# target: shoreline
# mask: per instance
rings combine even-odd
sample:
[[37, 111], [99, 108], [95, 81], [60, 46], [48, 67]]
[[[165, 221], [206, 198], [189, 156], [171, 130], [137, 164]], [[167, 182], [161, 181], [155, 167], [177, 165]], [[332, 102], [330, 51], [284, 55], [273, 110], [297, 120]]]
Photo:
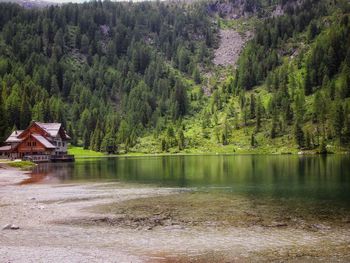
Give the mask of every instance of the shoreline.
[[12, 185], [17, 184], [21, 182], [26, 179], [30, 178], [30, 171], [26, 170], [21, 170], [21, 169], [9, 166], [8, 163], [0, 163], [0, 187], [2, 187], [8, 185]]
[[106, 154], [103, 156], [75, 156], [76, 159], [91, 159], [110, 158], [114, 158], [145, 157], [165, 157], [188, 156], [246, 156], [251, 155], [262, 156], [266, 155], [267, 156], [316, 156], [339, 155], [350, 155], [350, 152], [340, 152], [323, 154], [319, 153], [313, 153], [309, 152], [301, 153], [253, 153], [255, 152], [249, 153], [224, 153], [206, 152], [201, 153], [172, 153], [150, 154], [139, 153], [125, 154], [112, 154], [110, 155]]

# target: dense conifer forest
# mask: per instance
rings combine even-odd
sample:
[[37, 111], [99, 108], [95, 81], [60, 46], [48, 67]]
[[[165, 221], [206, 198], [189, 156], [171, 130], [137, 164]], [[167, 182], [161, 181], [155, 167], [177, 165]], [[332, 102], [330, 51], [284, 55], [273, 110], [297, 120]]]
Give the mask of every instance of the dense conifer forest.
[[[350, 142], [350, 6], [348, 1], [305, 0], [301, 1], [234, 0], [222, 1], [221, 5], [239, 5], [241, 12], [240, 18], [233, 18], [217, 8], [219, 2], [149, 2], [135, 3], [96, 1], [80, 4], [67, 4], [37, 9], [27, 9], [14, 4], [0, 2], [0, 142], [14, 129], [25, 129], [31, 121], [62, 122], [73, 139], [71, 144], [98, 151], [157, 153], [166, 152], [277, 152], [282, 153], [299, 151], [328, 152], [347, 151]], [[238, 30], [242, 33], [250, 31], [252, 35], [240, 55], [236, 66], [213, 65], [214, 52], [220, 44], [219, 32], [223, 29]], [[283, 10], [276, 15], [275, 9]]]

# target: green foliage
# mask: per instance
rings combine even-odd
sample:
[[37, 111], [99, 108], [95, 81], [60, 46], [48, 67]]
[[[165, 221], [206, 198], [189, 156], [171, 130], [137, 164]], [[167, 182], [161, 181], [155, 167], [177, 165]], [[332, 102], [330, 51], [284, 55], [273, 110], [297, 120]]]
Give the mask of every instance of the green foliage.
[[29, 161], [13, 161], [11, 162], [7, 162], [6, 164], [12, 167], [21, 169], [22, 170], [28, 170], [34, 167], [35, 165], [36, 164]]
[[[244, 152], [248, 149], [254, 152], [296, 152], [296, 147], [324, 152], [327, 144], [336, 143], [345, 148], [350, 142], [350, 93], [349, 4], [343, 1], [336, 2], [309, 0], [290, 5], [287, 1], [279, 2], [284, 11], [282, 16], [268, 16], [273, 2], [259, 1], [245, 1], [244, 8], [252, 17], [239, 19], [229, 22], [221, 17], [219, 26], [211, 22], [214, 15], [208, 11], [208, 3], [181, 4], [158, 2], [131, 3], [93, 2], [79, 5], [70, 4], [34, 11], [21, 8], [17, 5], [0, 3], [0, 10], [6, 10], [0, 21], [0, 138], [5, 138], [11, 127], [24, 128], [32, 120], [62, 122], [74, 139], [72, 143], [81, 146], [86, 150], [127, 153], [138, 151], [145, 153], [209, 152]], [[241, 32], [254, 29], [255, 35], [245, 46], [239, 58], [236, 70], [231, 67], [216, 67], [211, 64], [213, 48], [217, 46], [217, 34], [220, 27], [234, 27]]]
[[92, 2], [83, 4], [68, 4], [35, 10], [22, 8], [14, 4], [0, 3], [1, 16], [0, 23], [0, 84], [1, 120], [0, 137], [2, 141], [8, 134], [8, 127], [16, 126], [21, 129], [25, 128], [31, 120], [51, 122], [61, 122], [74, 133], [75, 139], [71, 142], [78, 143], [86, 149], [107, 151], [121, 145], [127, 150], [135, 144], [148, 130], [156, 127], [159, 119], [171, 119], [176, 121], [189, 113], [191, 109], [187, 97], [190, 84], [184, 79], [193, 77], [196, 83], [202, 82], [197, 65], [206, 63], [214, 37], [214, 28], [203, 4], [198, 2], [191, 7], [158, 2], [147, 2], [130, 4], [107, 2]]
[[73, 155], [77, 158], [84, 157], [100, 157], [104, 156], [104, 154], [100, 152], [98, 152], [91, 150], [84, 149], [81, 147], [80, 147], [73, 146], [68, 148], [68, 154], [72, 154]]

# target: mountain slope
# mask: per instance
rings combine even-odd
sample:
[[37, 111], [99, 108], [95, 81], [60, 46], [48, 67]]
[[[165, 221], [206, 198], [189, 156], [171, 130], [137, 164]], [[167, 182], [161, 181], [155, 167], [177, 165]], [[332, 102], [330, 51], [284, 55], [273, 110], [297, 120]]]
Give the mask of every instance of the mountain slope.
[[[350, 65], [349, 4], [346, 0], [335, 3], [328, 1], [227, 1], [192, 3], [127, 3], [95, 2], [80, 4], [71, 4], [39, 10], [26, 10], [12, 4], [0, 4], [1, 19], [0, 58], [1, 101], [0, 112], [2, 121], [0, 135], [4, 137], [14, 125], [18, 128], [24, 128], [31, 119], [63, 122], [74, 139], [72, 143], [100, 151], [116, 148], [121, 152], [129, 151], [150, 153], [171, 152], [254, 152], [339, 151], [347, 150], [350, 139], [350, 92], [349, 69]], [[234, 57], [227, 56], [224, 63], [216, 63], [215, 54], [226, 55], [224, 50], [239, 51], [225, 42], [226, 49], [219, 49], [221, 32], [230, 32], [247, 40], [235, 66]]]

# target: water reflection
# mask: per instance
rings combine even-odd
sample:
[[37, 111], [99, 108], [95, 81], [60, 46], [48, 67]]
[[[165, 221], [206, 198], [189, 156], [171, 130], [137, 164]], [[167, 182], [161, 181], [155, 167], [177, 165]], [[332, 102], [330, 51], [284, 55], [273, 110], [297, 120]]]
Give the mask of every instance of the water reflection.
[[292, 156], [270, 155], [266, 156], [252, 155], [239, 155], [231, 156], [226, 155], [222, 156], [175, 156], [157, 157], [111, 158], [78, 160], [74, 163], [50, 164], [41, 164], [33, 170], [33, 176], [42, 182], [100, 181], [118, 181], [155, 184], [163, 186], [216, 188], [228, 188], [233, 192], [238, 192], [257, 195], [267, 194], [274, 197], [286, 197], [297, 196], [302, 198], [335, 199], [350, 201], [350, 157], [346, 155], [318, 156]]
[[74, 164], [62, 163], [43, 163], [34, 167], [31, 171], [31, 177], [24, 180], [19, 184], [45, 183], [58, 183], [71, 180], [72, 178], [72, 172], [74, 169]]

